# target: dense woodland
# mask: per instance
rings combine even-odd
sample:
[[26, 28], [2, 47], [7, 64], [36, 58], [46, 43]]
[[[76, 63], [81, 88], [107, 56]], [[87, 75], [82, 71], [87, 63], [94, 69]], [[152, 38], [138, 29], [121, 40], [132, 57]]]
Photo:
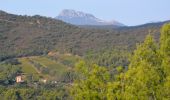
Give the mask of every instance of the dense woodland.
[[38, 15], [32, 16], [24, 16], [9, 14], [5, 12], [1, 11], [0, 12], [0, 60], [4, 60], [10, 58], [26, 56], [37, 55], [47, 54], [50, 51], [55, 49], [61, 52], [68, 52], [73, 54], [82, 56], [87, 54], [89, 52], [101, 52], [101, 50], [106, 49], [110, 49], [117, 48], [117, 46], [125, 48], [126, 46], [130, 51], [134, 50], [136, 43], [139, 43], [143, 41], [146, 35], [150, 32], [152, 32], [157, 40], [158, 40], [159, 36], [159, 32], [160, 28], [165, 22], [156, 23], [143, 25], [134, 27], [125, 27], [113, 29], [103, 29], [97, 28], [91, 29], [85, 28], [80, 28], [76, 26], [65, 23], [61, 21], [50, 18], [44, 17]]
[[[82, 26], [80, 27], [71, 25], [55, 19], [43, 17], [38, 15], [34, 16], [24, 16], [9, 14], [0, 10], [0, 97], [4, 100], [169, 100], [170, 98], [170, 55], [170, 24], [164, 24], [168, 22], [152, 23], [134, 27], [109, 28], [112, 26], [99, 27], [93, 26], [94, 27]], [[16, 83], [16, 76], [21, 74], [24, 74], [24, 82], [20, 83]], [[45, 82], [41, 80], [48, 80]]]

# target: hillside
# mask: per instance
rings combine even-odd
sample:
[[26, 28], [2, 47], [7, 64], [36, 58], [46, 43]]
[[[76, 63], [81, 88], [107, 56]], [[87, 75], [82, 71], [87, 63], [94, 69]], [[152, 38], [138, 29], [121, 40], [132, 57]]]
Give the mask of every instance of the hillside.
[[86, 54], [89, 51], [96, 51], [96, 52], [106, 48], [109, 49], [117, 46], [122, 47], [126, 47], [130, 50], [135, 48], [136, 43], [142, 42], [144, 38], [149, 31], [153, 32], [153, 34], [157, 37], [155, 37], [158, 41], [159, 34], [159, 30], [161, 26], [165, 22], [159, 23], [154, 23], [149, 25], [145, 25], [136, 27], [127, 27], [120, 29], [119, 28], [111, 30], [103, 29], [87, 29], [76, 27], [78, 26], [71, 25], [55, 19], [44, 17], [38, 15], [34, 16], [23, 16], [10, 14], [2, 11], [0, 11], [0, 60], [2, 60], [13, 57], [21, 57], [26, 56], [47, 54], [49, 51], [53, 50], [57, 50], [64, 53], [65, 52], [69, 52], [73, 54], [82, 55]]

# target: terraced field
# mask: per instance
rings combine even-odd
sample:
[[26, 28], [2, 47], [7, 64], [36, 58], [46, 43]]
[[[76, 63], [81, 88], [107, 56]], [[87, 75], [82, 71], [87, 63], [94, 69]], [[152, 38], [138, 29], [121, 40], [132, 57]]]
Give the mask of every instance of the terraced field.
[[38, 72], [34, 66], [35, 65], [33, 65], [29, 62], [29, 58], [20, 58], [19, 61], [21, 62], [22, 70], [23, 72], [28, 73], [34, 74], [38, 74]]
[[79, 59], [78, 57], [67, 55], [60, 55], [56, 57], [54, 56], [38, 56], [28, 57], [18, 58], [18, 59], [21, 64], [20, 66], [21, 66], [23, 72], [29, 74], [34, 75], [32, 76], [37, 77], [41, 78], [39, 77], [47, 78], [53, 80], [53, 79], [57, 80], [61, 78], [65, 74], [69, 71], [69, 69], [73, 67], [74, 65]]

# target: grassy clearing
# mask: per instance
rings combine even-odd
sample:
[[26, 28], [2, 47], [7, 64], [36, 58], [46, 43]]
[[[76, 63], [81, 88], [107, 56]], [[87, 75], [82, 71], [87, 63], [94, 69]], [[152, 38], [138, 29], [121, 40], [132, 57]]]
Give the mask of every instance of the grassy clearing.
[[38, 63], [39, 63], [45, 67], [49, 68], [50, 70], [54, 71], [56, 76], [60, 76], [65, 72], [66, 72], [68, 68], [62, 64], [53, 60], [50, 59], [46, 57], [34, 57], [36, 58], [32, 58], [30, 59]]
[[[24, 73], [31, 74], [37, 77], [40, 76], [50, 79], [59, 79], [68, 72], [70, 68], [73, 68], [75, 63], [81, 58], [77, 57], [70, 55], [64, 55], [62, 54], [55, 57], [53, 56], [35, 56], [19, 58], [18, 59], [21, 63], [22, 70]], [[56, 58], [58, 59], [55, 59]]]
[[34, 66], [30, 63], [29, 64], [29, 59], [27, 58], [20, 58], [19, 60], [21, 63], [21, 65], [20, 65], [22, 69], [23, 72], [33, 74], [38, 74], [38, 73]]

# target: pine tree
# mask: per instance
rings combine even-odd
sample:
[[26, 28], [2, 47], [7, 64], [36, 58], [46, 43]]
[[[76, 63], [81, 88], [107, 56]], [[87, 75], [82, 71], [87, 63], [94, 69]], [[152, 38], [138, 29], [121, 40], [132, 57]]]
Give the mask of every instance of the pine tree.
[[170, 74], [170, 24], [165, 24], [162, 29], [161, 32], [161, 37], [160, 41], [161, 45], [160, 46], [160, 51], [163, 57], [163, 60], [162, 65], [164, 69], [164, 72], [165, 76], [169, 76]]
[[158, 85], [159, 86], [161, 78], [161, 70], [160, 66], [161, 64], [159, 55], [157, 47], [152, 36], [150, 35], [148, 35], [145, 40], [143, 44], [137, 46], [137, 50], [134, 51], [134, 55], [131, 57], [130, 62], [129, 68], [127, 72], [125, 74], [125, 83], [124, 99], [136, 100], [140, 99], [142, 100], [155, 99], [157, 98], [156, 93]]
[[[163, 85], [160, 90], [162, 90], [162, 91], [158, 93], [162, 94], [161, 97], [165, 99], [170, 99], [170, 22], [169, 24], [165, 24], [162, 29], [161, 31], [160, 46], [160, 51], [162, 55], [162, 67], [164, 71], [164, 80]], [[163, 91], [165, 92], [162, 92]]]

